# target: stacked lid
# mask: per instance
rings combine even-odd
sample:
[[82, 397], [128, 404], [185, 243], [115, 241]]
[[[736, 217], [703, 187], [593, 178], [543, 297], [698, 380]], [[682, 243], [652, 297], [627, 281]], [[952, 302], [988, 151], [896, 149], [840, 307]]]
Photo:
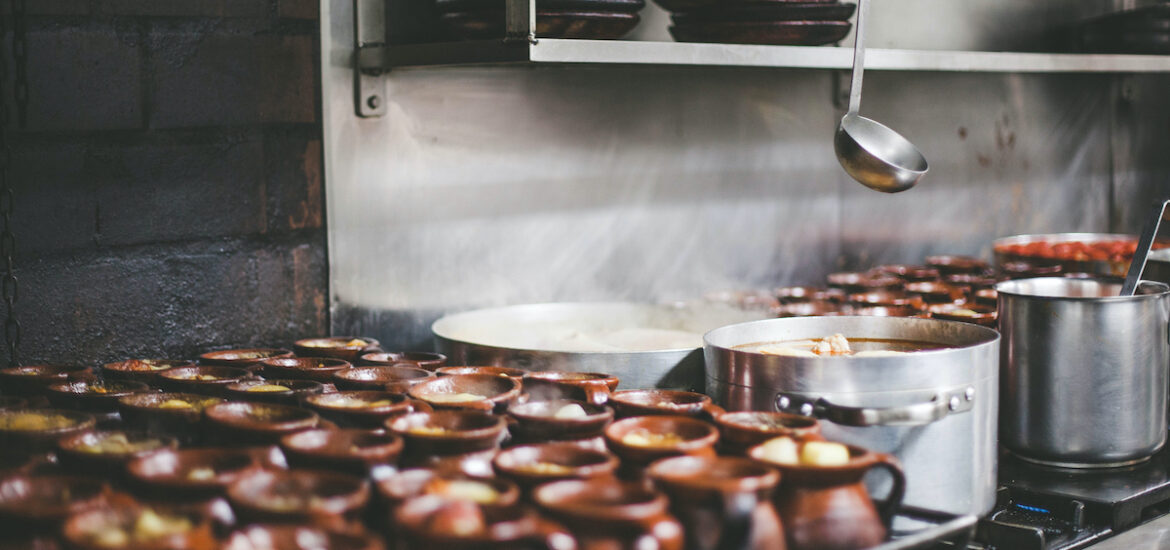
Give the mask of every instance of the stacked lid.
[[[536, 0], [537, 38], [618, 39], [629, 33], [640, 21], [639, 11], [645, 7], [645, 0]], [[502, 38], [505, 33], [505, 0], [434, 0], [442, 22], [457, 38], [472, 40]]]
[[1082, 28], [1081, 37], [1083, 49], [1089, 52], [1108, 53], [1159, 54], [1170, 54], [1170, 3], [1159, 4], [1110, 14], [1087, 21]]
[[676, 40], [682, 42], [701, 42], [788, 45], [820, 45], [838, 42], [848, 34], [852, 26], [849, 20], [856, 8], [855, 4], [824, 0], [655, 0], [658, 4], [672, 13], [673, 26], [669, 29]]

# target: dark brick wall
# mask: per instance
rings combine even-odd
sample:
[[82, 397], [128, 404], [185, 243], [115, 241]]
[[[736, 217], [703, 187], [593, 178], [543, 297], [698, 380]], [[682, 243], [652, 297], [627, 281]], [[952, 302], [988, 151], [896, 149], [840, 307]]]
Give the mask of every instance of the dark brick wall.
[[192, 357], [209, 348], [263, 344], [286, 345], [298, 337], [328, 332], [320, 118], [318, 0], [29, 0], [28, 30], [30, 99], [27, 127], [15, 135], [17, 266], [20, 280], [19, 317], [24, 327], [24, 360], [94, 363], [131, 356]]

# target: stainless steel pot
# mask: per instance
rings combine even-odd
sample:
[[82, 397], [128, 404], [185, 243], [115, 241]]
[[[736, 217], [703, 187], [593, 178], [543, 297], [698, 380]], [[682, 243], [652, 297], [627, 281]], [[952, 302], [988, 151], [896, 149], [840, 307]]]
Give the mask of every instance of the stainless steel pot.
[[1145, 280], [1134, 297], [1119, 297], [1120, 285], [1093, 280], [1057, 278], [1037, 278], [1004, 282], [997, 285], [1000, 329], [1004, 339], [1001, 363], [1001, 443], [1011, 452], [1029, 461], [1066, 467], [1111, 467], [1142, 461], [1164, 446], [1167, 433], [1167, 386], [1170, 369], [1170, 286]]
[[[930, 319], [864, 317], [779, 318], [713, 329], [705, 337], [707, 391], [717, 402], [731, 410], [779, 410], [820, 417], [825, 437], [896, 455], [903, 463], [907, 477], [906, 504], [960, 514], [985, 514], [995, 505], [997, 482], [997, 436], [999, 335], [993, 330], [971, 324]], [[826, 357], [810, 358], [766, 355], [743, 350], [743, 345], [825, 337], [839, 332], [848, 338], [909, 340], [940, 344], [948, 349], [918, 352], [896, 357]], [[875, 494], [886, 494], [882, 487], [871, 487]]]
[[[496, 365], [538, 370], [564, 370], [586, 372], [603, 372], [618, 376], [623, 389], [657, 388], [699, 391], [703, 387], [701, 335], [715, 327], [762, 318], [767, 313], [747, 311], [722, 305], [705, 303], [668, 305], [629, 303], [547, 303], [484, 309], [448, 315], [433, 323], [432, 328], [438, 351], [449, 357], [449, 365]], [[693, 342], [644, 351], [622, 351], [597, 336], [624, 331], [678, 330], [693, 333]], [[593, 351], [579, 351], [583, 342]]]

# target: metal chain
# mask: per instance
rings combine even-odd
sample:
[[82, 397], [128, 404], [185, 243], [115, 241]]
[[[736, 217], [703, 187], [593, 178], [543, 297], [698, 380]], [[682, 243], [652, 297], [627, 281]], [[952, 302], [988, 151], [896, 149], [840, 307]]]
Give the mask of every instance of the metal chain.
[[[16, 241], [12, 229], [12, 217], [14, 202], [14, 194], [12, 186], [12, 157], [10, 129], [13, 121], [8, 106], [4, 86], [8, 73], [7, 53], [0, 39], [0, 259], [3, 263], [0, 275], [0, 296], [6, 308], [3, 331], [8, 354], [8, 365], [19, 365], [19, 350], [21, 338], [21, 327], [15, 316], [16, 303], [18, 298], [18, 281], [14, 272], [14, 258], [16, 251]], [[10, 0], [13, 33], [12, 52], [15, 70], [13, 88], [17, 117], [23, 127], [28, 101], [27, 66], [27, 49], [25, 19], [26, 0]], [[5, 22], [0, 18], [0, 34], [6, 27]]]

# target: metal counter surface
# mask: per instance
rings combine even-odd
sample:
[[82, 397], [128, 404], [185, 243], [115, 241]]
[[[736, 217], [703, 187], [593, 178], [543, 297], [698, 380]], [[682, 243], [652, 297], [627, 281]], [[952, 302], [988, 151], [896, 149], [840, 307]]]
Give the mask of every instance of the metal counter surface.
[[1089, 547], [1093, 550], [1145, 550], [1170, 549], [1170, 514], [1146, 523]]

